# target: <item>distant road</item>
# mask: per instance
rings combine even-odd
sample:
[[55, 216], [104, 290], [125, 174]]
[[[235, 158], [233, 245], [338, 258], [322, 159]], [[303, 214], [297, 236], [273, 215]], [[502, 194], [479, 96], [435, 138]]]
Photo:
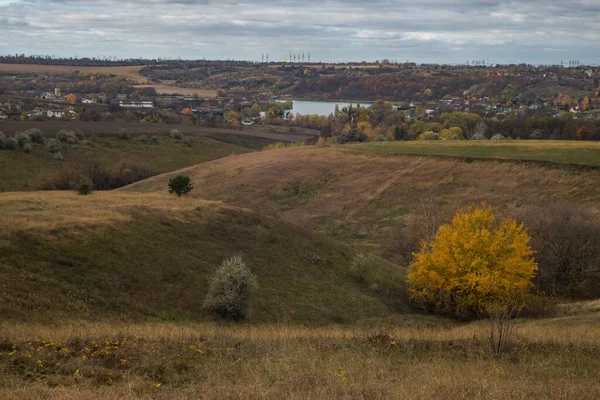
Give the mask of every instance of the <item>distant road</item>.
[[134, 135], [138, 134], [155, 135], [168, 135], [172, 129], [178, 129], [186, 134], [203, 135], [219, 134], [232, 135], [239, 135], [256, 137], [289, 143], [301, 141], [309, 141], [317, 139], [317, 135], [308, 133], [282, 133], [264, 132], [252, 130], [238, 130], [162, 124], [144, 123], [83, 122], [79, 121], [72, 121], [68, 122], [62, 121], [0, 121], [0, 130], [8, 135], [12, 135], [17, 132], [33, 128], [38, 128], [48, 135], [54, 135], [59, 129], [79, 130], [87, 134], [92, 134], [100, 136], [117, 135], [120, 129], [125, 129], [129, 133]]

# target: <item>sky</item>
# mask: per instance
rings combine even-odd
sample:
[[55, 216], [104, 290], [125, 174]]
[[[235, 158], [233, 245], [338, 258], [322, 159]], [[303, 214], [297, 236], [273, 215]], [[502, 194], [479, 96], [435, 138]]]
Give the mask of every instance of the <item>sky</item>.
[[271, 61], [289, 60], [289, 53], [311, 53], [311, 61], [333, 62], [389, 60], [442, 63], [464, 63], [474, 60], [488, 60], [492, 63], [566, 64], [571, 60], [578, 60], [583, 64], [600, 64], [600, 0], [532, 0], [522, 1], [486, 0], [372, 0], [366, 1], [284, 0], [0, 0], [0, 54], [53, 55], [63, 57], [82, 57], [224, 59], [260, 61], [263, 54], [268, 54]]

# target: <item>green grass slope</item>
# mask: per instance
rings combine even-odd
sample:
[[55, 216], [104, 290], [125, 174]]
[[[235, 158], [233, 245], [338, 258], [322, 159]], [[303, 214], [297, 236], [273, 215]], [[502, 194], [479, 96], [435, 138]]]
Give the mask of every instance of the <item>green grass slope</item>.
[[0, 319], [6, 321], [42, 322], [73, 319], [176, 320], [201, 320], [207, 318], [202, 309], [209, 277], [225, 258], [240, 254], [256, 274], [260, 286], [252, 303], [252, 321], [261, 322], [286, 321], [311, 324], [342, 323], [373, 317], [384, 317], [406, 310], [402, 268], [381, 260], [375, 260], [367, 283], [358, 283], [347, 270], [354, 255], [348, 248], [296, 227], [250, 211], [201, 200], [162, 195], [103, 192], [83, 197], [67, 192], [0, 193], [0, 208], [3, 214], [0, 220]]
[[36, 190], [46, 181], [51, 180], [65, 169], [92, 160], [98, 161], [108, 169], [113, 169], [122, 160], [138, 164], [147, 165], [160, 172], [165, 172], [178, 169], [234, 154], [246, 153], [252, 150], [252, 144], [244, 136], [241, 145], [236, 144], [235, 137], [227, 138], [230, 143], [209, 138], [200, 136], [194, 136], [190, 145], [185, 145], [167, 137], [160, 137], [158, 144], [154, 145], [135, 138], [128, 140], [121, 140], [114, 137], [101, 137], [82, 141], [74, 145], [63, 144], [61, 149], [64, 159], [60, 160], [53, 157], [45, 146], [35, 145], [30, 154], [21, 151], [0, 150], [0, 191], [17, 191]]

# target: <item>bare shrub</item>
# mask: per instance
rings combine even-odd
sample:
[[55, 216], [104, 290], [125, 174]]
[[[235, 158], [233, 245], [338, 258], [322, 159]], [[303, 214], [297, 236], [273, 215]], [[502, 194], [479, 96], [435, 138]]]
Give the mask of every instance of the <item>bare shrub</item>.
[[23, 148], [25, 145], [26, 144], [31, 142], [31, 139], [28, 133], [26, 132], [18, 132], [14, 137], [16, 140], [18, 144], [18, 147]]
[[151, 137], [150, 142], [153, 145], [157, 145], [159, 144], [159, 140], [158, 136], [155, 135]]
[[146, 179], [159, 174], [159, 172], [153, 167], [145, 164], [122, 160], [117, 165], [117, 174], [111, 188], [116, 188], [128, 185], [135, 182]]
[[32, 128], [33, 129], [26, 130], [25, 133], [28, 134], [29, 138], [32, 143], [40, 144], [44, 144], [45, 142], [45, 138], [43, 133], [40, 129]]
[[56, 133], [55, 138], [60, 141], [69, 144], [76, 144], [78, 141], [76, 134], [72, 131], [64, 129], [61, 129]]
[[536, 287], [550, 295], [567, 296], [573, 298], [589, 298], [600, 296], [600, 215], [589, 210], [572, 206], [562, 206], [554, 204], [549, 206], [531, 207], [521, 210], [516, 217], [528, 226], [532, 241], [532, 246], [536, 253], [535, 257], [539, 265], [539, 270], [535, 280]]
[[54, 154], [59, 152], [60, 150], [60, 143], [58, 140], [54, 139], [49, 139], [47, 143], [47, 148], [50, 153]]
[[118, 138], [122, 140], [129, 140], [130, 138], [130, 136], [126, 129], [120, 129], [118, 133]]
[[170, 133], [170, 137], [174, 139], [179, 141], [183, 141], [185, 137], [183, 133], [180, 130], [176, 129], [172, 129]]
[[256, 277], [246, 265], [241, 256], [234, 256], [221, 264], [211, 279], [207, 295], [204, 302], [204, 308], [208, 311], [221, 319], [227, 320], [240, 321], [248, 318], [250, 302], [252, 294], [258, 287]]
[[367, 282], [370, 271], [372, 259], [370, 255], [366, 255], [363, 253], [358, 253], [354, 258], [350, 266], [349, 271], [353, 278], [359, 283], [363, 284]]
[[16, 138], [12, 137], [6, 139], [4, 144], [4, 148], [10, 150], [16, 150], [19, 148], [19, 144]]

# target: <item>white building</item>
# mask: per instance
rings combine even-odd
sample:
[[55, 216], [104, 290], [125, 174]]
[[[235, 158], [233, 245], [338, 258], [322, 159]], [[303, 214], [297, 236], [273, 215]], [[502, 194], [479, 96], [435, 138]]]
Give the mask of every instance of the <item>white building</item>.
[[63, 118], [65, 115], [65, 111], [56, 109], [52, 110], [48, 110], [47, 113], [47, 117], [52, 118]]

